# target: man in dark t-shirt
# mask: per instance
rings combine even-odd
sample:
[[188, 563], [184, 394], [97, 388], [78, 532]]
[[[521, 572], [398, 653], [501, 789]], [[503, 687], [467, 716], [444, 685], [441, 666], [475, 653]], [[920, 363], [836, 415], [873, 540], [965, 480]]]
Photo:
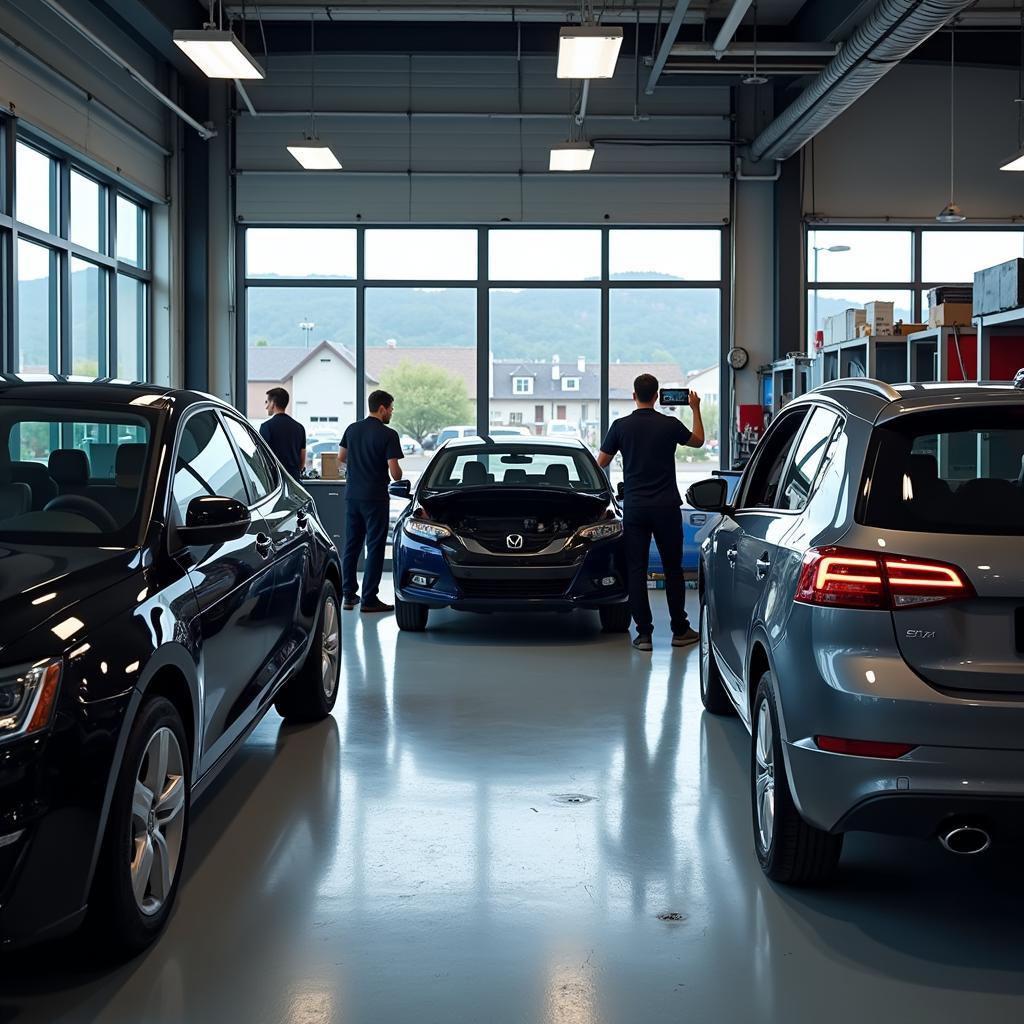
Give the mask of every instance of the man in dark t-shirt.
[[295, 479], [299, 479], [305, 465], [306, 451], [306, 435], [304, 427], [290, 416], [286, 411], [290, 398], [288, 391], [279, 387], [268, 390], [266, 394], [266, 408], [269, 418], [260, 425], [260, 434], [285, 468]]
[[343, 608], [353, 610], [359, 601], [357, 594], [357, 564], [365, 542], [366, 549], [361, 605], [361, 612], [390, 612], [394, 608], [379, 599], [378, 590], [382, 574], [389, 520], [389, 479], [402, 480], [401, 460], [403, 453], [399, 434], [387, 425], [392, 418], [394, 398], [385, 391], [377, 390], [368, 396], [369, 416], [347, 427], [340, 444], [339, 458], [346, 466], [346, 534], [342, 563], [343, 585]]
[[633, 397], [637, 408], [633, 413], [613, 422], [598, 454], [598, 463], [605, 469], [621, 451], [624, 471], [623, 519], [631, 613], [638, 630], [632, 646], [642, 651], [652, 651], [653, 618], [647, 588], [647, 577], [650, 545], [653, 536], [664, 566], [666, 597], [671, 617], [672, 645], [680, 647], [695, 643], [699, 637], [690, 626], [685, 609], [685, 586], [682, 567], [683, 531], [680, 509], [682, 502], [676, 482], [675, 453], [677, 446], [701, 447], [705, 443], [699, 396], [692, 390], [688, 399], [693, 416], [693, 429], [688, 429], [677, 418], [657, 412], [654, 407], [659, 391], [659, 381], [649, 373], [635, 378]]

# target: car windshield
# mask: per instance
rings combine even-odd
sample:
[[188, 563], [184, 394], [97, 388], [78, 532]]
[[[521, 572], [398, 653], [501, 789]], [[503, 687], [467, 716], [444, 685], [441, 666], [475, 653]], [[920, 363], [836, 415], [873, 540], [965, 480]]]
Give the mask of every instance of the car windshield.
[[79, 408], [36, 403], [30, 405], [0, 402], [0, 434], [9, 460], [0, 462], [0, 541], [15, 543], [76, 544], [126, 546], [137, 542], [141, 505], [156, 419], [154, 413], [101, 406]]
[[970, 407], [909, 414], [877, 428], [859, 519], [866, 525], [890, 529], [952, 534], [1024, 535], [1024, 403], [978, 409]]
[[588, 492], [608, 490], [607, 481], [589, 454], [581, 449], [519, 445], [464, 447], [443, 451], [428, 468], [423, 484], [424, 489], [436, 491], [494, 485], [524, 488], [557, 488]]

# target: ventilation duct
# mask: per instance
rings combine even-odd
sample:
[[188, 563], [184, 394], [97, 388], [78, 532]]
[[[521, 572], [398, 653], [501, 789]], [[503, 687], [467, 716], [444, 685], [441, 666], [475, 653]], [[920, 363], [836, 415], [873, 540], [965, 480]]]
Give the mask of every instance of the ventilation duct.
[[784, 160], [794, 154], [848, 108], [896, 65], [961, 11], [970, 6], [974, 0], [880, 0], [876, 7], [832, 61], [789, 107], [756, 137], [749, 148], [753, 160]]

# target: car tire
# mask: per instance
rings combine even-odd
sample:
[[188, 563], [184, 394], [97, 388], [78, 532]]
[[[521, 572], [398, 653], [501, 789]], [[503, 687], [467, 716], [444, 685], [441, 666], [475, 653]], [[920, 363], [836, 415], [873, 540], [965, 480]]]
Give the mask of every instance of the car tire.
[[395, 612], [397, 624], [402, 631], [423, 632], [426, 628], [429, 615], [429, 607], [422, 604], [404, 601], [396, 595], [395, 604]]
[[723, 716], [736, 715], [736, 710], [727, 693], [710, 639], [709, 611], [706, 602], [702, 600], [700, 606], [699, 630], [700, 664], [700, 695], [703, 706], [711, 714]]
[[599, 607], [599, 613], [602, 631], [606, 633], [624, 633], [629, 631], [631, 620], [630, 608], [628, 603], [620, 603]]
[[794, 803], [784, 762], [772, 673], [766, 672], [760, 680], [753, 707], [750, 784], [751, 788], [753, 835], [756, 854], [763, 871], [770, 879], [784, 884], [808, 886], [824, 883], [833, 876], [837, 868], [843, 844], [843, 834], [832, 834], [812, 826], [801, 817]]
[[330, 715], [336, 702], [339, 686], [341, 645], [340, 614], [337, 592], [331, 581], [325, 581], [322, 588], [319, 607], [310, 647], [302, 666], [277, 694], [275, 706], [280, 715], [289, 723], [320, 721]]
[[110, 806], [105, 835], [89, 902], [89, 926], [105, 947], [118, 958], [128, 958], [142, 952], [156, 939], [171, 914], [180, 879], [188, 837], [191, 779], [191, 754], [180, 715], [174, 704], [161, 696], [144, 700], [131, 727]]

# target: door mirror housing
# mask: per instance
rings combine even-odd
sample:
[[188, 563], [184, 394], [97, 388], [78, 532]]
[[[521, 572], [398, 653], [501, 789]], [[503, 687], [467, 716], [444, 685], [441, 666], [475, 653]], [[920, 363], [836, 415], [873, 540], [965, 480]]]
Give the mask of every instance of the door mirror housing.
[[409, 480], [403, 479], [398, 481], [394, 481], [389, 484], [388, 492], [390, 496], [407, 500], [411, 500], [412, 495], [411, 490], [411, 484]]
[[251, 524], [251, 517], [248, 508], [236, 499], [228, 497], [204, 495], [192, 499], [187, 508], [185, 525], [178, 527], [177, 532], [183, 543], [189, 546], [200, 546], [228, 542], [244, 536]]
[[699, 481], [691, 485], [686, 492], [685, 499], [688, 504], [694, 508], [704, 511], [722, 513], [728, 509], [728, 485], [725, 480], [717, 477]]

